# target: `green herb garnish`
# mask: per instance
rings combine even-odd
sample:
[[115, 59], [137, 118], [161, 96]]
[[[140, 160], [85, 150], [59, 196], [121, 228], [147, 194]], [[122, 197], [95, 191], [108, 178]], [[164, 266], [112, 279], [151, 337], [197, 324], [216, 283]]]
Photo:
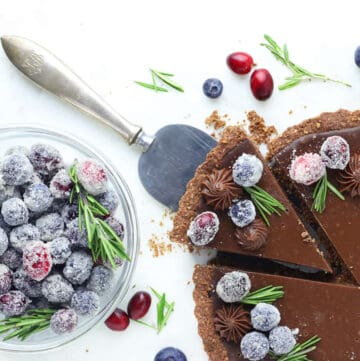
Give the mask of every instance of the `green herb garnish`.
[[148, 83], [139, 81], [135, 81], [135, 83], [148, 89], [155, 90], [153, 91], [159, 92], [157, 91], [163, 92], [167, 92], [169, 91], [165, 88], [160, 86], [156, 83], [156, 79], [161, 80], [163, 83], [180, 92], [184, 92], [184, 89], [178, 84], [172, 80], [172, 77], [174, 77], [174, 74], [157, 71], [153, 69], [149, 69], [151, 73], [152, 81], [152, 83]]
[[320, 79], [325, 81], [329, 81], [345, 85], [351, 88], [351, 85], [345, 82], [337, 80], [332, 79], [323, 74], [315, 73], [309, 71], [297, 65], [289, 59], [289, 54], [288, 49], [285, 43], [282, 48], [268, 35], [263, 35], [267, 43], [261, 43], [260, 45], [266, 48], [274, 55], [276, 59], [283, 63], [293, 74], [286, 78], [286, 82], [278, 87], [280, 91], [291, 88], [301, 83], [302, 81], [314, 79]]
[[332, 184], [328, 181], [327, 174], [325, 173], [326, 174], [322, 177], [320, 179], [317, 183], [313, 192], [313, 207], [317, 212], [322, 213], [325, 209], [326, 205], [326, 201], [328, 190], [332, 191], [336, 196], [343, 200], [345, 199], [341, 192]]
[[260, 214], [268, 227], [271, 224], [266, 216], [275, 213], [280, 216], [280, 211], [285, 211], [286, 209], [282, 203], [277, 200], [263, 189], [257, 185], [250, 187], [244, 187], [245, 191], [249, 194], [254, 204], [258, 210]]
[[79, 230], [81, 231], [84, 223], [87, 234], [89, 248], [92, 253], [93, 260], [96, 261], [100, 259], [103, 262], [109, 262], [113, 268], [117, 268], [116, 261], [117, 258], [124, 259], [130, 261], [130, 259], [126, 252], [123, 242], [115, 232], [103, 219], [99, 218], [109, 215], [108, 210], [104, 207], [82, 187], [77, 176], [76, 171], [77, 164], [76, 163], [69, 169], [69, 174], [71, 179], [74, 184], [70, 197], [70, 203], [73, 203], [75, 197], [77, 197], [79, 218]]
[[270, 285], [263, 288], [257, 290], [253, 292], [251, 292], [240, 301], [241, 303], [251, 305], [256, 305], [259, 303], [272, 303], [281, 298], [284, 296], [283, 286], [272, 286]]
[[282, 357], [277, 356], [272, 352], [270, 352], [270, 356], [278, 361], [310, 361], [312, 360], [307, 357], [309, 353], [315, 350], [317, 346], [316, 346], [321, 340], [322, 339], [316, 336], [313, 336], [308, 340], [300, 344], [295, 345], [295, 346], [292, 351], [285, 355], [280, 356]]
[[170, 303], [166, 300], [166, 295], [165, 293], [159, 294], [155, 289], [151, 288], [151, 290], [157, 298], [158, 300], [156, 307], [157, 307], [157, 319], [156, 326], [152, 325], [140, 320], [135, 321], [140, 324], [151, 328], [156, 330], [158, 334], [161, 332], [166, 325], [171, 314], [174, 310], [175, 305], [175, 301]]
[[11, 332], [2, 339], [5, 341], [13, 338], [17, 338], [23, 341], [33, 334], [39, 332], [48, 328], [50, 324], [51, 316], [58, 310], [52, 309], [31, 309], [33, 310], [28, 310], [26, 314], [21, 316], [16, 316], [10, 317], [0, 321], [0, 334]]

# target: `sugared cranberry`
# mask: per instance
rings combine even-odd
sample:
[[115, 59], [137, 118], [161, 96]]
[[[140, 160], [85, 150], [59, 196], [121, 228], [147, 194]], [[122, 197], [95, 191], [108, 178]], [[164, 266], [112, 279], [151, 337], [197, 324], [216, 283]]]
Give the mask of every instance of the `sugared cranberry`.
[[290, 168], [289, 174], [291, 179], [298, 183], [306, 185], [310, 185], [316, 182], [325, 174], [326, 170], [325, 166], [319, 154], [313, 153], [305, 153], [305, 154], [295, 157], [292, 162]]
[[340, 136], [331, 136], [326, 139], [323, 143], [321, 147], [320, 154], [323, 161], [328, 168], [335, 169], [339, 169], [341, 170], [345, 169], [350, 159], [350, 151], [348, 142]]
[[12, 291], [10, 291], [0, 296], [0, 311], [6, 315], [6, 316], [10, 316], [21, 315], [26, 309], [30, 302], [31, 302], [29, 298], [24, 295], [23, 292], [16, 290]]
[[116, 331], [122, 331], [126, 329], [129, 325], [130, 322], [129, 317], [126, 312], [118, 308], [115, 309], [115, 310], [108, 318], [105, 322], [106, 326], [110, 329]]
[[249, 73], [253, 65], [253, 58], [248, 54], [244, 52], [234, 52], [227, 57], [227, 64], [232, 71], [238, 74], [245, 74]]
[[108, 178], [105, 171], [104, 167], [102, 165], [91, 159], [89, 159], [79, 163], [77, 167], [77, 175], [81, 184], [82, 184], [86, 191], [95, 196], [106, 192], [107, 188], [107, 184]]
[[188, 230], [187, 234], [193, 244], [197, 246], [202, 246], [206, 245], [212, 241], [215, 237], [219, 229], [219, 221], [218, 217], [215, 213], [211, 212], [203, 212], [196, 217], [191, 223]]
[[140, 291], [140, 292], [135, 293], [131, 299], [130, 299], [127, 310], [128, 314], [131, 319], [136, 320], [140, 319], [146, 315], [151, 305], [151, 297], [149, 293]]
[[23, 261], [24, 269], [28, 276], [37, 281], [41, 281], [50, 273], [52, 266], [52, 259], [49, 251], [47, 247], [43, 242], [39, 241], [33, 241], [26, 244], [26, 245], [23, 251]]
[[265, 69], [258, 69], [253, 72], [251, 76], [250, 81], [251, 90], [255, 98], [259, 100], [264, 100], [268, 99], [271, 95], [273, 91], [274, 86], [273, 79], [269, 71]]

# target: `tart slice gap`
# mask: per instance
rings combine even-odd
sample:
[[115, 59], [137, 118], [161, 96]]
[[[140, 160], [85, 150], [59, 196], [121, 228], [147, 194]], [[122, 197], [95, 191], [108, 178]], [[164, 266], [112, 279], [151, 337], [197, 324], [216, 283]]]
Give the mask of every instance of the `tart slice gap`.
[[258, 149], [251, 141], [241, 127], [231, 126], [225, 129], [222, 137], [218, 144], [208, 155], [204, 163], [199, 166], [193, 179], [188, 183], [186, 191], [179, 203], [179, 209], [174, 220], [174, 226], [170, 236], [172, 241], [195, 246], [211, 248], [224, 252], [246, 255], [283, 263], [307, 273], [321, 271], [332, 274], [332, 269], [314, 239], [308, 232], [262, 157]]

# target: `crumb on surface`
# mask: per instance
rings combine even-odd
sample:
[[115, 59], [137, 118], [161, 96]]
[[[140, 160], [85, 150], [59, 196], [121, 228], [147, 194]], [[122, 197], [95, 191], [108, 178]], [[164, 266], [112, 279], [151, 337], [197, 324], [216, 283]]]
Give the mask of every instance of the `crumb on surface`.
[[210, 134], [213, 138], [218, 140], [221, 136], [224, 129], [227, 125], [227, 121], [231, 120], [230, 119], [228, 114], [225, 114], [221, 116], [217, 110], [214, 110], [205, 120], [205, 124], [207, 128], [212, 128], [214, 131]]
[[277, 129], [273, 126], [267, 126], [264, 119], [260, 116], [254, 111], [247, 112], [247, 117], [249, 124], [249, 131], [251, 135], [252, 140], [257, 144], [265, 144], [267, 145], [270, 141], [272, 136], [277, 134]]

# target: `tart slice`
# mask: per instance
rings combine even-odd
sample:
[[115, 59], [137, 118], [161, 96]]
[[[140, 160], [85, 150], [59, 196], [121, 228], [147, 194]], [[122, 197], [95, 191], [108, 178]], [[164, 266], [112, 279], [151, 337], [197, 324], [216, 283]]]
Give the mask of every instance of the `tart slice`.
[[[306, 121], [285, 131], [283, 135], [273, 142], [270, 148], [272, 159], [272, 169], [286, 191], [294, 194], [305, 217], [318, 229], [318, 235], [333, 248], [334, 257], [342, 270], [346, 269], [351, 273], [347, 276], [360, 284], [360, 224], [359, 220], [360, 210], [360, 111], [352, 112], [341, 110], [333, 113], [324, 113], [317, 117]], [[326, 199], [321, 202], [322, 207], [318, 208], [318, 203], [314, 202], [314, 191], [321, 180], [313, 183], [311, 178], [320, 167], [309, 167], [305, 159], [302, 169], [298, 164], [300, 158], [321, 157], [326, 167], [325, 171], [328, 181], [333, 187], [341, 192], [344, 199], [339, 198], [338, 194], [329, 188], [326, 194]]]
[[321, 271], [332, 273], [331, 268], [318, 248], [314, 239], [310, 236], [261, 156], [257, 148], [247, 137], [243, 130], [239, 127], [227, 127], [219, 143], [208, 155], [204, 163], [199, 166], [193, 179], [188, 183], [186, 192], [179, 203], [179, 210], [174, 220], [174, 227], [170, 235], [172, 241], [207, 247], [230, 253], [255, 256], [293, 265], [300, 266], [302, 271]]
[[[307, 353], [309, 359], [315, 361], [344, 360], [357, 360], [360, 355], [359, 329], [360, 317], [358, 310], [358, 301], [360, 297], [360, 291], [358, 287], [312, 281], [267, 274], [249, 272], [245, 273], [234, 269], [223, 267], [196, 265], [193, 279], [195, 284], [194, 299], [196, 304], [195, 313], [198, 320], [198, 329], [210, 361], [274, 360], [279, 359], [293, 350], [295, 343], [301, 344], [312, 339], [316, 349]], [[253, 292], [269, 286], [283, 287], [283, 297], [278, 298], [272, 305], [262, 303], [257, 306], [246, 304], [246, 298]], [[294, 361], [300, 358], [289, 358]], [[239, 302], [231, 302], [238, 298]]]

